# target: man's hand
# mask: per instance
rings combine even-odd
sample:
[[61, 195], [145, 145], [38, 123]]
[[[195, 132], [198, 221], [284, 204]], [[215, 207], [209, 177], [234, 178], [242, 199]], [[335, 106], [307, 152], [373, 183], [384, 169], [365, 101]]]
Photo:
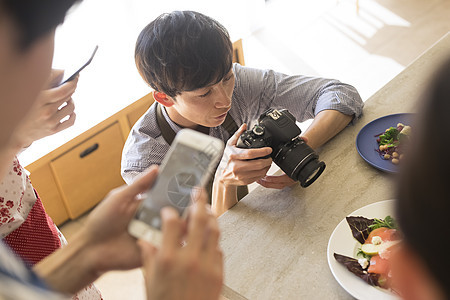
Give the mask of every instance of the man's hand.
[[[162, 211], [162, 227], [163, 235], [162, 244], [159, 250], [145, 241], [140, 240], [139, 244], [142, 254], [142, 259], [146, 276], [147, 299], [203, 299], [207, 300], [219, 298], [223, 280], [223, 256], [218, 244], [219, 238], [219, 229], [217, 221], [206, 208], [206, 194], [203, 190], [194, 201], [195, 203], [191, 208], [188, 225], [174, 209], [166, 207]], [[182, 246], [181, 240], [186, 240], [186, 245]]]
[[264, 177], [256, 181], [259, 184], [264, 187], [268, 188], [279, 189], [283, 189], [283, 188], [292, 186], [298, 184], [298, 181], [295, 181], [285, 174], [281, 175], [267, 175]]
[[149, 170], [141, 175], [129, 186], [123, 186], [111, 191], [103, 201], [91, 212], [82, 228], [68, 245], [56, 251], [34, 266], [36, 272], [53, 290], [65, 293], [74, 293], [92, 282], [105, 272], [111, 270], [122, 270], [135, 268], [142, 265], [141, 254], [136, 239], [127, 232], [128, 225], [141, 201], [139, 201], [139, 195], [151, 187], [156, 178], [158, 167], [152, 166]]
[[60, 86], [56, 86], [64, 75], [62, 70], [53, 70], [46, 85], [48, 89], [41, 91], [29, 112], [17, 129], [14, 134], [15, 144], [18, 148], [23, 148], [27, 147], [33, 142], [44, 137], [54, 134], [67, 128], [74, 124], [76, 116], [74, 111], [75, 107], [71, 97], [77, 87], [78, 77], [71, 81]]
[[236, 186], [249, 184], [255, 182], [255, 181], [264, 177], [271, 166], [272, 160], [271, 158], [260, 158], [269, 155], [272, 151], [271, 147], [266, 147], [254, 149], [245, 149], [237, 148], [236, 144], [240, 135], [248, 128], [244, 123], [228, 141], [221, 161], [217, 169], [216, 176], [215, 178], [226, 186], [234, 185]]
[[123, 186], [111, 191], [103, 201], [91, 212], [86, 221], [82, 235], [91, 250], [95, 257], [94, 264], [96, 272], [102, 273], [111, 270], [129, 269], [137, 267], [141, 265], [140, 252], [137, 246], [136, 239], [129, 234], [127, 229], [129, 223], [133, 217], [140, 203], [139, 195], [152, 186], [157, 176], [158, 170], [158, 166], [152, 166], [149, 170], [140, 176], [129, 186]]

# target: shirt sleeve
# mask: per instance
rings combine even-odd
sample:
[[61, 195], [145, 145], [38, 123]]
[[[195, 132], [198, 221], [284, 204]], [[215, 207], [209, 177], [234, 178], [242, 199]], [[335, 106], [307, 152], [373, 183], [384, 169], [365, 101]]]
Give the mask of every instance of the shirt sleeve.
[[237, 76], [239, 76], [238, 90], [237, 97], [244, 99], [248, 106], [248, 111], [252, 111], [252, 117], [257, 118], [261, 113], [270, 108], [287, 108], [296, 118], [300, 122], [313, 118], [320, 112], [324, 110], [336, 110], [344, 114], [353, 116], [353, 120], [357, 120], [362, 115], [363, 103], [359, 94], [356, 89], [352, 86], [333, 79], [329, 79], [299, 75], [287, 75], [270, 70], [260, 70], [240, 66], [235, 68]]

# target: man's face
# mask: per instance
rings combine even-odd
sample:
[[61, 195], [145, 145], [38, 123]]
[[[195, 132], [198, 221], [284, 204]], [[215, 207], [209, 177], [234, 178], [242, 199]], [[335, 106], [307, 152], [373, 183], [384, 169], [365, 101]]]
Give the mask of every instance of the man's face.
[[7, 146], [12, 133], [18, 124], [26, 114], [33, 103], [44, 84], [47, 80], [50, 73], [53, 54], [54, 38], [54, 31], [42, 37], [25, 50], [20, 51], [18, 44], [17, 28], [12, 20], [2, 12], [0, 10], [0, 149]]
[[184, 119], [182, 123], [178, 121], [180, 125], [189, 127], [195, 124], [202, 125], [206, 127], [215, 127], [221, 125], [225, 120], [227, 113], [231, 106], [231, 101], [234, 87], [235, 79], [232, 68], [219, 83], [195, 90], [194, 91], [184, 92], [175, 97], [173, 106], [179, 115]]

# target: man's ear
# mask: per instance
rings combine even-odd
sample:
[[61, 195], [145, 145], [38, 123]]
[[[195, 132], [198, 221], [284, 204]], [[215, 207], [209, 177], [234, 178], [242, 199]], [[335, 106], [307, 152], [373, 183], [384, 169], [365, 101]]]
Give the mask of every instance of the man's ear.
[[166, 107], [170, 107], [174, 105], [174, 101], [164, 93], [156, 91], [153, 91], [153, 97], [157, 102]]

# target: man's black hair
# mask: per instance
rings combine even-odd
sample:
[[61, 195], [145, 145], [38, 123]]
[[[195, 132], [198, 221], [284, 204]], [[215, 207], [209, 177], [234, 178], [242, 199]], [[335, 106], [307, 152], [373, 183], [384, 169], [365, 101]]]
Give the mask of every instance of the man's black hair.
[[232, 66], [232, 44], [227, 30], [215, 20], [198, 12], [190, 11], [175, 11], [171, 13], [162, 14], [144, 28], [137, 39], [135, 51], [135, 59], [137, 67], [142, 77], [152, 88], [169, 96], [174, 97], [185, 91], [190, 91], [219, 82], [230, 70]]
[[15, 23], [19, 31], [19, 46], [23, 51], [39, 38], [48, 33], [58, 25], [62, 23], [68, 10], [77, 0], [0, 0], [0, 11], [4, 15], [6, 14], [10, 16]]

